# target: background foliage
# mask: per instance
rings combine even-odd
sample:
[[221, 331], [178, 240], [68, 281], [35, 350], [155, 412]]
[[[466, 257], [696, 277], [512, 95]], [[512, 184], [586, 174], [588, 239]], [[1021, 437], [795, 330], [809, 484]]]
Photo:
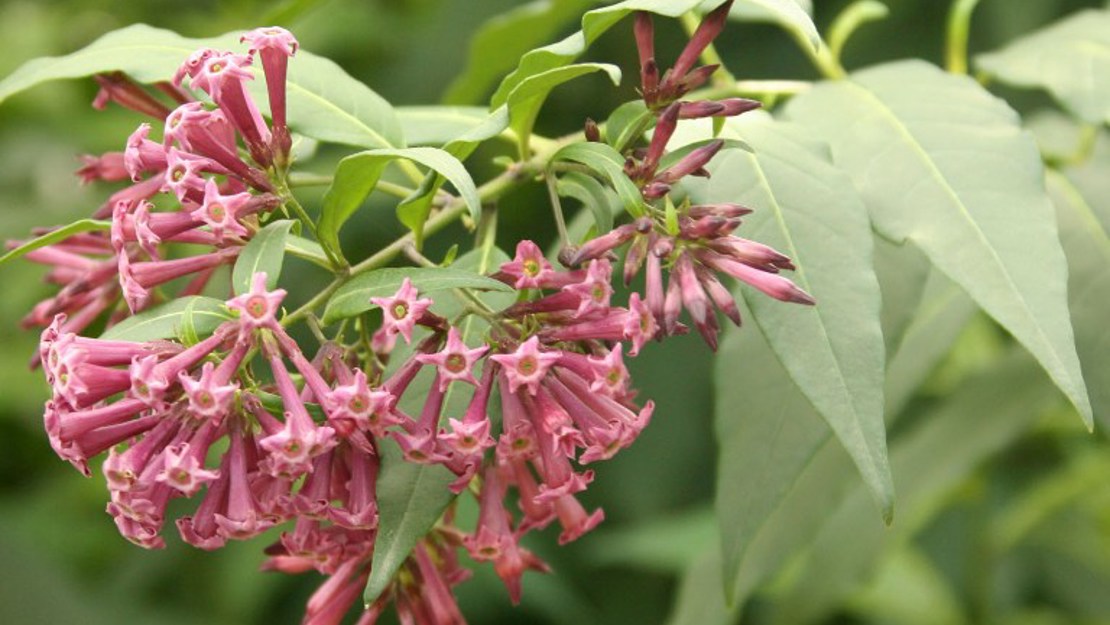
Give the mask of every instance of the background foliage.
[[[636, 384], [657, 403], [656, 418], [635, 446], [604, 467], [588, 497], [607, 511], [604, 528], [563, 550], [534, 545], [559, 574], [526, 577], [523, 606], [512, 610], [488, 568], [460, 588], [462, 608], [472, 622], [618, 623], [973, 622], [1110, 622], [1110, 496], [1105, 429], [1110, 386], [1091, 385], [1090, 373], [1107, 367], [1106, 285], [1110, 256], [1110, 155], [1104, 91], [1077, 100], [1066, 56], [1051, 69], [1053, 95], [991, 84], [1024, 117], [1052, 166], [1047, 179], [1071, 273], [1070, 312], [1099, 427], [1088, 436], [1073, 408], [1023, 348], [925, 260], [956, 246], [973, 255], [975, 245], [932, 238], [921, 227], [871, 215], [877, 231], [910, 241], [905, 248], [874, 238], [886, 356], [885, 405], [850, 409], [885, 413], [897, 508], [895, 524], [885, 529], [871, 493], [810, 402], [792, 383], [764, 324], [728, 335], [716, 362], [695, 337], [679, 337], [633, 361]], [[294, 623], [317, 579], [256, 574], [261, 541], [203, 554], [173, 541], [165, 552], [143, 552], [124, 543], [102, 511], [102, 485], [79, 479], [50, 452], [40, 425], [45, 384], [25, 367], [37, 336], [16, 329], [16, 320], [47, 291], [35, 266], [5, 266], [0, 311], [0, 376], [0, 618], [3, 622]], [[521, 4], [505, 0], [291, 1], [278, 3], [237, 2], [8, 2], [0, 5], [0, 77], [32, 57], [73, 51], [109, 31], [139, 21], [198, 38], [272, 22], [294, 30], [305, 49], [333, 59], [392, 103], [482, 105], [524, 52], [570, 33], [582, 11], [601, 3], [574, 0]], [[78, 187], [74, 154], [119, 149], [135, 118], [116, 109], [93, 112], [91, 80], [47, 84], [8, 100], [0, 111], [0, 233], [16, 235], [35, 225], [73, 221], [101, 202], [105, 189]], [[831, 174], [846, 190], [835, 204], [791, 209], [817, 211], [850, 205], [888, 192], [913, 165], [899, 159], [879, 179], [861, 175], [859, 165], [881, 148], [836, 131], [870, 119], [864, 95], [832, 84], [775, 112], [798, 125], [761, 130], [758, 118], [735, 131], [756, 149], [715, 165], [736, 172], [762, 171], [780, 190], [828, 161], [812, 135], [824, 135], [844, 172]], [[965, 149], [983, 125], [1013, 123], [1001, 109], [991, 120], [966, 115], [967, 86], [922, 65], [859, 74], [858, 84], [914, 119], [964, 125]], [[849, 70], [913, 56], [941, 65], [946, 4], [928, 0], [889, 0], [889, 17], [855, 34], [841, 57]], [[732, 24], [717, 48], [737, 77], [817, 79], [816, 72], [788, 36], [770, 24]], [[985, 0], [975, 13], [971, 53], [990, 51], [1068, 14], [1103, 2], [1039, 0], [1020, 4]], [[805, 243], [828, 235], [796, 231], [798, 250], [784, 250], [771, 222], [758, 221], [778, 200], [755, 180], [721, 174], [693, 192], [745, 201], [759, 208], [743, 235], [770, 243], [801, 260], [815, 253], [812, 272], [844, 270], [858, 248], [827, 258]], [[553, 92], [537, 131], [561, 135], [635, 97], [629, 78], [616, 90], [598, 73]], [[548, 243], [554, 238], [543, 190], [537, 186], [512, 193], [501, 202], [503, 248], [525, 235]], [[343, 231], [344, 246], [378, 247], [405, 231], [390, 209], [355, 213]], [[586, 59], [618, 64], [634, 76], [635, 50], [627, 21], [601, 37]], [[1015, 48], [973, 63], [1016, 86], [1038, 78]], [[959, 218], [960, 209], [924, 193], [917, 208], [921, 221]], [[835, 293], [817, 294], [827, 324], [852, 324], [852, 309], [837, 310]], [[661, 58], [671, 58], [682, 42], [680, 26], [659, 20]], [[817, 0], [813, 14], [822, 33], [847, 2]], [[1030, 272], [1038, 271], [1052, 250], [1016, 249]], [[317, 274], [301, 263], [288, 263], [286, 281], [310, 283]], [[429, 240], [428, 255], [438, 259], [461, 230]], [[971, 294], [996, 317], [1006, 314], [997, 294]], [[317, 162], [327, 172], [346, 151], [324, 148]], [[949, 274], [990, 269], [972, 255]], [[727, 586], [744, 611], [724, 609], [722, 588]], [[1036, 202], [1027, 189], [1013, 188], [1011, 203]], [[509, 146], [493, 146], [469, 163], [485, 163]], [[860, 467], [872, 488], [882, 492], [882, 476]], [[867, 227], [841, 223], [847, 242]], [[1018, 319], [1007, 326], [1031, 347]], [[1094, 146], [1088, 158], [1071, 158], [1085, 143]], [[1031, 40], [1050, 52], [1062, 46]]]

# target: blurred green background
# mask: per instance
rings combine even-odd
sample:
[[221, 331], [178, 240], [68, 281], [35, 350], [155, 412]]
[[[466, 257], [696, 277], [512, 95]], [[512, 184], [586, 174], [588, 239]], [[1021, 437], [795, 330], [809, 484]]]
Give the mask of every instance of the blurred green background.
[[[38, 332], [18, 329], [20, 316], [53, 290], [39, 281], [44, 271], [28, 263], [0, 269], [0, 381], [0, 623], [7, 625], [50, 623], [249, 624], [298, 622], [307, 597], [321, 580], [313, 574], [296, 577], [257, 573], [266, 538], [208, 554], [183, 547], [172, 533], [165, 551], [145, 552], [124, 542], [103, 510], [107, 496], [99, 472], [86, 481], [52, 454], [42, 431], [40, 406], [48, 391], [39, 374], [26, 369]], [[647, 350], [634, 364], [634, 377], [644, 399], [656, 400], [655, 421], [633, 448], [602, 466], [586, 498], [606, 511], [607, 520], [600, 530], [565, 548], [555, 548], [554, 533], [531, 537], [529, 546], [552, 562], [555, 576], [526, 576], [524, 604], [514, 610], [487, 566], [459, 589], [463, 610], [472, 623], [663, 623], [671, 611], [678, 563], [712, 542], [716, 526], [708, 520], [714, 486], [713, 396], [710, 354], [696, 337], [682, 337]], [[198, 37], [278, 22], [294, 31], [305, 49], [333, 59], [395, 104], [431, 104], [449, 97], [454, 103], [481, 104], [493, 89], [451, 89], [452, 81], [467, 68], [467, 43], [487, 19], [522, 3], [505, 0], [376, 0], [206, 1], [8, 0], [0, 4], [0, 77], [30, 58], [71, 52], [113, 29], [140, 21]], [[0, 238], [22, 237], [32, 226], [62, 223], [88, 215], [110, 192], [106, 185], [81, 187], [74, 175], [78, 154], [118, 150], [139, 119], [118, 107], [97, 113], [88, 106], [96, 90], [91, 81], [48, 83], [0, 105]], [[843, 57], [849, 69], [912, 55], [941, 63], [946, 1], [889, 0], [890, 18], [859, 31]], [[768, 24], [732, 24], [718, 45], [732, 72], [741, 78], [816, 78], [816, 74], [786, 35]], [[985, 0], [977, 11], [971, 39], [972, 52], [991, 49], [1073, 10], [1102, 3], [1082, 0]], [[634, 96], [631, 79], [616, 91], [596, 77], [557, 89], [542, 114], [539, 132], [558, 134], [579, 129], [587, 115], [602, 120], [615, 105]], [[540, 188], [517, 191], [502, 202], [504, 248], [522, 236], [551, 241], [550, 215]], [[922, 541], [957, 569], [974, 533], [975, 514], [957, 510], [929, 528]], [[1069, 593], [1091, 597], [1075, 612], [1094, 622], [1110, 620], [1110, 591], [1093, 577], [1057, 571]], [[389, 211], [369, 211], [351, 222], [344, 236], [368, 249], [402, 232]], [[993, 466], [996, 477], [1037, 470], [1030, 460], [1052, 463], [1060, 451], [1034, 436]], [[634, 77], [635, 52], [629, 27], [617, 27], [589, 52], [591, 57], [619, 63]], [[683, 42], [678, 25], [658, 25], [660, 58], [672, 58]], [[816, 0], [815, 17], [821, 29], [849, 2]], [[312, 278], [311, 269], [293, 263], [285, 277], [296, 299], [308, 291], [295, 285]], [[847, 610], [834, 622], [905, 622], [901, 616], [859, 616], [868, 610]], [[1010, 101], [1027, 112], [1049, 104], [1044, 95], [1014, 92]], [[632, 565], [626, 555], [647, 540], [651, 555]], [[461, 232], [448, 232], [431, 244], [433, 258]], [[551, 24], [551, 42], [574, 29], [569, 22]], [[344, 151], [330, 148], [320, 156], [321, 171]], [[496, 148], [475, 155], [478, 177]], [[654, 534], [629, 536], [627, 529], [654, 523]], [[1077, 447], [1102, 449], [1098, 439], [1075, 439]], [[496, 76], [514, 66], [519, 53], [511, 52]], [[989, 488], [988, 474], [965, 488]], [[577, 0], [567, 6], [587, 7], [600, 3]], [[1103, 534], [1101, 559], [1110, 563]], [[1061, 605], [1055, 594], [1045, 604]]]

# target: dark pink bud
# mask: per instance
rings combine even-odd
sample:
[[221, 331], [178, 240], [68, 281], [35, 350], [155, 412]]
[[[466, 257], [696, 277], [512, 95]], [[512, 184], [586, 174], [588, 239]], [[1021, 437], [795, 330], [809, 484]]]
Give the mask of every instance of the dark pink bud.
[[128, 109], [162, 120], [169, 114], [169, 110], [120, 71], [111, 73], [99, 74], [94, 77], [100, 88], [93, 102], [94, 108], [103, 109], [110, 102], [114, 102]]
[[727, 109], [722, 103], [713, 101], [705, 100], [706, 101], [688, 102], [684, 102], [680, 103], [679, 119], [695, 119], [720, 115]]
[[694, 65], [701, 54], [723, 30], [733, 1], [729, 0], [705, 16], [672, 68], [673, 75], [678, 79], [684, 77]]
[[693, 150], [687, 154], [674, 165], [656, 175], [656, 181], [669, 184], [676, 182], [682, 178], [695, 172], [706, 165], [724, 145], [724, 140], [715, 140]]

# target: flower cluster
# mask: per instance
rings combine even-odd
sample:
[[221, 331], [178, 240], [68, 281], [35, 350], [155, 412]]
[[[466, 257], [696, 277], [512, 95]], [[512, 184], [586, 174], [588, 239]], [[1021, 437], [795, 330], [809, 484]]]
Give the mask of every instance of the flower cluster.
[[[652, 418], [653, 402], [637, 403], [624, 358], [637, 356], [649, 341], [686, 331], [678, 319], [684, 307], [705, 339], [715, 348], [719, 330], [713, 306], [739, 325], [738, 307], [717, 274], [728, 274], [782, 300], [812, 304], [812, 299], [778, 272], [793, 268], [789, 259], [767, 247], [732, 235], [749, 209], [731, 204], [674, 206], [668, 193], [683, 177], [701, 174], [722, 143], [701, 144], [664, 167], [667, 145], [681, 118], [738, 115], [759, 105], [744, 99], [686, 102], [679, 99], [706, 80], [713, 68], [691, 69], [723, 24], [728, 4], [708, 16], [672, 69], [658, 78], [647, 14], [636, 16], [645, 103], [657, 118], [649, 146], [630, 149], [624, 171], [642, 193], [643, 215], [559, 255], [566, 268], [555, 268], [534, 242], [525, 240], [490, 276], [516, 290], [516, 301], [499, 311], [480, 303], [452, 314], [406, 278], [386, 297], [368, 297], [365, 306], [381, 312], [357, 318], [358, 339], [344, 343], [342, 328], [310, 357], [284, 328], [298, 314], [279, 320], [286, 291], [268, 287], [266, 273], [254, 273], [249, 291], [225, 300], [227, 320], [199, 339], [137, 342], [78, 336], [99, 318], [110, 325], [166, 298], [166, 284], [191, 276], [175, 296], [201, 293], [217, 269], [233, 262], [270, 212], [283, 203], [291, 142], [285, 111], [285, 71], [298, 42], [280, 28], [248, 32], [249, 55], [202, 48], [189, 57], [171, 82], [156, 87], [176, 103], [173, 109], [120, 74], [101, 76], [97, 107], [113, 101], [162, 121], [162, 142], [150, 139], [151, 125], [140, 125], [122, 152], [87, 158], [79, 174], [86, 180], [132, 180], [96, 214], [111, 219], [108, 233], [79, 234], [27, 254], [52, 268], [47, 278], [63, 287], [58, 295], [36, 306], [26, 323], [44, 326], [38, 358], [52, 390], [43, 418], [52, 449], [86, 475], [98, 456], [111, 495], [107, 510], [123, 536], [143, 548], [162, 548], [170, 501], [196, 497], [192, 512], [173, 521], [181, 540], [206, 551], [284, 525], [262, 568], [291, 574], [314, 570], [328, 577], [307, 604], [305, 623], [339, 623], [361, 595], [370, 574], [379, 527], [378, 478], [393, 460], [446, 468], [452, 495], [474, 496], [479, 512], [475, 526], [461, 527], [451, 505], [414, 549], [381, 597], [363, 610], [358, 623], [370, 625], [391, 602], [404, 623], [463, 623], [451, 589], [470, 575], [458, 556], [491, 563], [514, 603], [521, 599], [523, 573], [549, 568], [521, 544], [528, 533], [557, 523], [560, 545], [577, 539], [600, 524], [605, 514], [579, 500], [594, 478], [593, 465], [632, 445]], [[622, 273], [626, 285], [646, 265], [645, 293], [614, 302], [614, 252], [627, 244]], [[255, 58], [261, 59], [269, 97], [269, 124], [246, 89]], [[199, 245], [204, 253], [169, 259], [167, 243]], [[172, 197], [173, 211], [154, 208], [159, 193]], [[201, 90], [215, 106], [194, 98]]]
[[[207, 49], [198, 51], [181, 67], [173, 83], [159, 83], [156, 88], [177, 107], [171, 109], [156, 96], [119, 73], [97, 76], [100, 88], [93, 105], [101, 109], [110, 101], [154, 118], [162, 130], [162, 141], [151, 140], [152, 125], [144, 122], [128, 138], [124, 151], [84, 157], [78, 174], [83, 180], [130, 181], [130, 185], [112, 195], [93, 217], [111, 219], [111, 231], [79, 234], [27, 254], [29, 259], [52, 267], [46, 279], [60, 286], [58, 294], [38, 304], [24, 320], [24, 326], [47, 326], [60, 313], [66, 313], [63, 331], [79, 333], [107, 312], [108, 326], [126, 316], [116, 306], [122, 298], [130, 312], [138, 312], [163, 299], [163, 285], [180, 278], [193, 277], [175, 293], [179, 297], [202, 292], [216, 268], [234, 262], [243, 245], [259, 227], [259, 217], [282, 204], [272, 180], [284, 174], [291, 142], [285, 119], [285, 79], [287, 62], [298, 46], [292, 35], [281, 28], [262, 28], [246, 34], [242, 39], [250, 44], [250, 55]], [[249, 69], [255, 56], [261, 57], [268, 87], [272, 126], [268, 126], [245, 87], [255, 76]], [[166, 258], [168, 243], [186, 243], [209, 248], [186, 258]], [[216, 107], [205, 104], [181, 84], [187, 76], [192, 87], [207, 94]], [[172, 197], [173, 210], [159, 211], [160, 195]], [[240, 156], [240, 141], [247, 147], [250, 159]]]

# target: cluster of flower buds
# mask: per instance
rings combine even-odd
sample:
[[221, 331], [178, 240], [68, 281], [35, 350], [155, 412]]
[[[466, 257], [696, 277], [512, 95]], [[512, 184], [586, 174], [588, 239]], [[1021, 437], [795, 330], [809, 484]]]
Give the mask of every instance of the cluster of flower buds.
[[[115, 307], [122, 297], [131, 312], [137, 312], [158, 301], [157, 287], [182, 277], [194, 276], [176, 295], [183, 296], [202, 292], [216, 268], [234, 262], [242, 246], [259, 227], [259, 216], [282, 204], [271, 179], [287, 165], [290, 141], [285, 112], [285, 79], [287, 62], [298, 46], [291, 34], [281, 28], [261, 28], [242, 37], [250, 46], [250, 56], [206, 49], [191, 55], [172, 83], [159, 83], [157, 89], [177, 106], [172, 110], [153, 94], [117, 72], [96, 77], [101, 88], [93, 104], [100, 109], [111, 101], [156, 119], [163, 127], [161, 143], [150, 139], [151, 125], [145, 122], [128, 138], [124, 151], [84, 157], [78, 175], [85, 181], [131, 181], [129, 186], [113, 194], [93, 217], [111, 219], [111, 231], [79, 234], [27, 254], [29, 259], [52, 267], [46, 279], [60, 286], [60, 293], [38, 304], [24, 320], [24, 326], [46, 326], [60, 313], [67, 313], [64, 331], [78, 333], [108, 311], [108, 326], [127, 314]], [[253, 55], [261, 57], [266, 77], [273, 124], [269, 128], [245, 88]], [[186, 243], [210, 247], [211, 251], [184, 258], [165, 258], [167, 243]], [[209, 108], [180, 85], [185, 75], [190, 77], [192, 87], [205, 91], [217, 107]], [[176, 201], [171, 211], [155, 210], [158, 194], [172, 194]], [[250, 162], [240, 156], [240, 139], [251, 154]]]
[[[719, 139], [695, 146], [662, 170], [666, 149], [681, 119], [711, 116], [733, 116], [759, 107], [759, 102], [737, 99], [714, 102], [683, 102], [676, 99], [705, 81], [716, 67], [711, 65], [690, 71], [698, 57], [722, 29], [732, 2], [727, 2], [706, 16], [673, 68], [659, 82], [653, 54], [651, 16], [638, 12], [634, 28], [641, 58], [644, 101], [658, 116], [649, 146], [631, 150], [623, 171], [642, 192], [647, 214], [582, 244], [562, 250], [560, 260], [571, 268], [611, 257], [616, 249], [628, 245], [622, 272], [626, 287], [646, 265], [645, 291], [642, 300], [636, 295], [632, 301], [648, 310], [662, 337], [687, 331], [678, 319], [684, 308], [707, 343], [716, 350], [720, 330], [714, 307], [739, 326], [742, 318], [732, 295], [716, 274], [722, 273], [746, 283], [778, 300], [811, 305], [815, 300], [779, 272], [795, 268], [789, 258], [765, 245], [732, 235], [750, 209], [731, 203], [693, 205], [686, 201], [675, 207], [668, 195], [674, 185], [687, 176], [709, 176], [706, 166], [726, 144]], [[664, 282], [663, 269], [669, 269], [669, 281]]]

